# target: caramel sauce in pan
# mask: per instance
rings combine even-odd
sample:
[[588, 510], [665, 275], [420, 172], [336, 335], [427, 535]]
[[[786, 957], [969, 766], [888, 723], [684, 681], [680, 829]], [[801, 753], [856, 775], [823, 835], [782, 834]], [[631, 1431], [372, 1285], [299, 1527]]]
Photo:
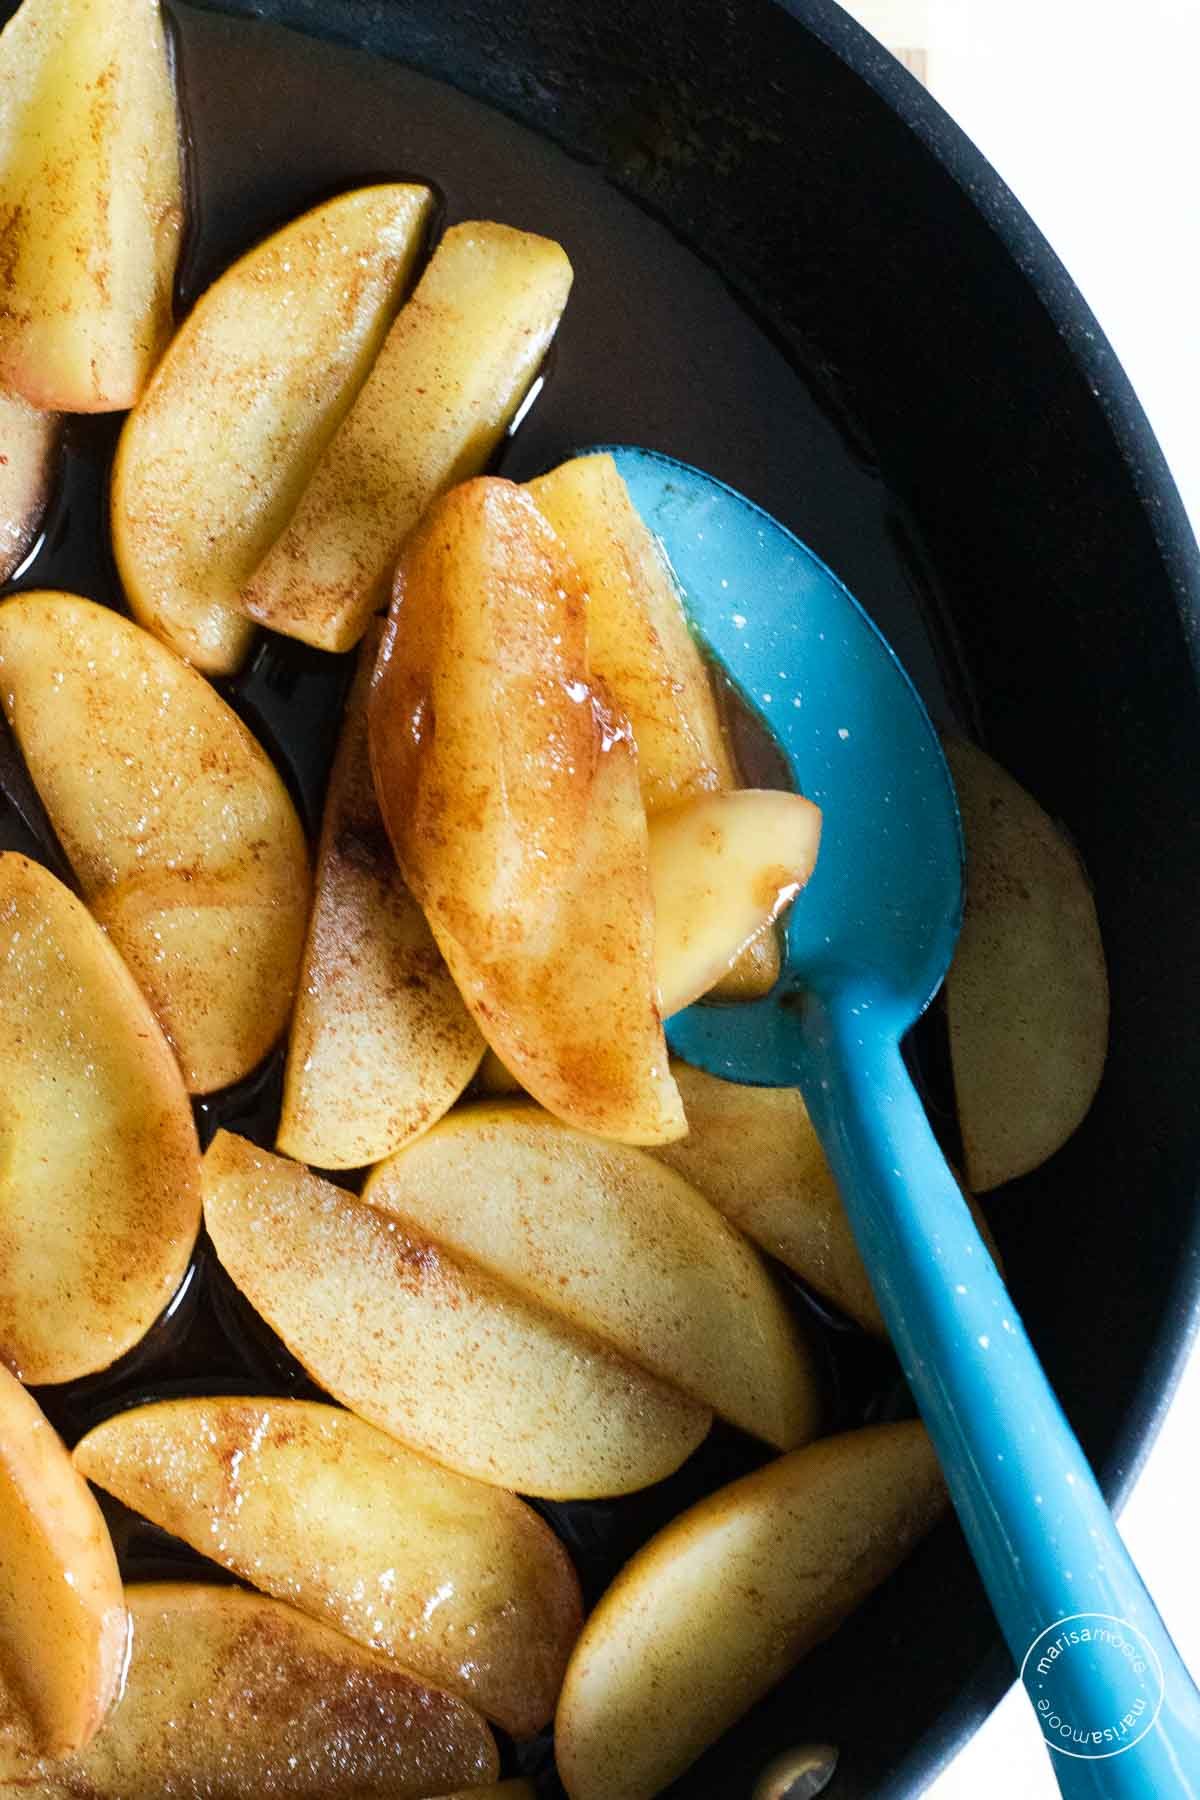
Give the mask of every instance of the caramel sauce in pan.
[[[969, 699], [951, 685], [955, 658], [914, 554], [915, 533], [875, 468], [805, 376], [757, 326], [716, 272], [596, 173], [494, 111], [400, 66], [262, 24], [170, 5], [190, 153], [191, 225], [177, 290], [180, 313], [237, 254], [305, 206], [367, 180], [419, 177], [439, 193], [439, 225], [486, 216], [559, 238], [575, 265], [575, 289], [533, 406], [495, 459], [498, 472], [523, 480], [592, 442], [635, 441], [696, 463], [750, 494], [809, 542], [873, 613], [906, 662], [936, 718], [969, 717]], [[140, 1346], [107, 1372], [38, 1395], [69, 1443], [111, 1412], [154, 1396], [214, 1392], [316, 1395], [316, 1390], [282, 1344], [233, 1289], [202, 1237], [181, 1293]], [[312, 836], [319, 826], [321, 799], [354, 660], [263, 635], [242, 675], [217, 684], [279, 763]], [[69, 421], [58, 488], [37, 547], [9, 588], [62, 587], [126, 610], [107, 541], [107, 477], [121, 420], [99, 417]], [[721, 1424], [676, 1476], [641, 1494], [603, 1503], [539, 1504], [576, 1560], [589, 1604], [646, 1537], [694, 1499], [767, 1460], [768, 1449]], [[911, 1410], [891, 1353], [782, 1274], [788, 1292], [822, 1354], [832, 1429]], [[0, 848], [18, 848], [70, 878], [60, 849], [11, 740], [0, 730]], [[244, 1083], [195, 1104], [203, 1142], [224, 1125], [272, 1146], [281, 1090], [281, 1050]], [[132, 1579], [215, 1575], [212, 1564], [107, 1500], [124, 1575]], [[734, 690], [720, 683], [727, 729], [746, 779], [757, 786], [787, 785], [782, 757]], [[915, 1060], [936, 1116], [949, 1126], [944, 1050], [935, 1021], [915, 1033]], [[550, 1765], [549, 1738], [506, 1752], [506, 1771], [538, 1772]]]

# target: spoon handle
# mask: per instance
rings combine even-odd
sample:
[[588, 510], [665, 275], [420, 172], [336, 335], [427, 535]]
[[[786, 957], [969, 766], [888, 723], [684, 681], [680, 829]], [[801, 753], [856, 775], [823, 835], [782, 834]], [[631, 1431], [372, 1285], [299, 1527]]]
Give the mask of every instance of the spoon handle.
[[810, 1002], [803, 1018], [799, 1082], [842, 1195], [901, 1364], [939, 1455], [965, 1534], [1046, 1738], [1060, 1789], [1074, 1800], [1158, 1800], [1200, 1794], [1200, 1697], [1144, 1586], [929, 1125], [900, 1054], [898, 1036], [876, 1022], [887, 1008], [869, 1001]]

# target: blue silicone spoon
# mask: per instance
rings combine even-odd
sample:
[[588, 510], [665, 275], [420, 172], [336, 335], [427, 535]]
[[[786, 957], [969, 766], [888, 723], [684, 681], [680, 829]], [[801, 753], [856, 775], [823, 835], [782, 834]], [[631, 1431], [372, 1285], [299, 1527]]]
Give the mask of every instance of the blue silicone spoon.
[[1041, 1725], [1063, 1794], [1124, 1800], [1200, 1795], [1200, 1697], [1143, 1584], [936, 1141], [901, 1057], [900, 1041], [939, 988], [955, 945], [962, 905], [962, 844], [954, 787], [933, 726], [896, 656], [847, 590], [801, 542], [752, 503], [709, 476], [656, 453], [621, 447], [613, 451], [638, 511], [666, 546], [699, 637], [766, 721], [804, 793], [824, 809], [817, 871], [789, 914], [783, 976], [768, 998], [739, 1006], [694, 1006], [668, 1023], [670, 1045], [686, 1060], [734, 1082], [800, 1087], [840, 1188], [902, 1367], [935, 1445], [963, 1528]]

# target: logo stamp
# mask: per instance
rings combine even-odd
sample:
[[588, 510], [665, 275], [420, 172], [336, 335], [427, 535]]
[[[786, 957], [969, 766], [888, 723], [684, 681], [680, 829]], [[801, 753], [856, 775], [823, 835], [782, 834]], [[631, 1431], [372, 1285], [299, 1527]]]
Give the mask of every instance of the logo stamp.
[[[1161, 1665], [1145, 1637], [1131, 1623], [1110, 1614], [1081, 1613], [1063, 1618], [1038, 1635], [1024, 1656], [1019, 1675], [1031, 1698], [1047, 1745], [1058, 1754], [1095, 1760], [1120, 1754], [1134, 1747], [1153, 1726], [1163, 1701], [1164, 1681]], [[1106, 1703], [1084, 1695], [1088, 1688], [1108, 1694]]]

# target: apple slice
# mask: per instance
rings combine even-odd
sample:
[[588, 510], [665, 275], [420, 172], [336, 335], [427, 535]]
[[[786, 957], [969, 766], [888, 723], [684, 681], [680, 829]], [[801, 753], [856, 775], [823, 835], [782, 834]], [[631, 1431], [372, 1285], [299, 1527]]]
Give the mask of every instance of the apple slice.
[[25, 0], [0, 36], [0, 382], [41, 409], [74, 412], [118, 411], [134, 404], [171, 332], [172, 287], [183, 218], [180, 147], [174, 93], [162, 18], [156, 0]]
[[121, 1412], [94, 1429], [75, 1447], [76, 1468], [130, 1507], [261, 1589], [403, 1664], [411, 1673], [465, 1700], [517, 1737], [531, 1736], [549, 1720], [582, 1618], [579, 1585], [566, 1553], [548, 1525], [519, 1499], [436, 1466], [340, 1408], [300, 1401], [213, 1398], [166, 1401]]
[[411, 299], [400, 314], [359, 397], [326, 451], [289, 523], [244, 590], [245, 610], [264, 625], [328, 650], [345, 651], [358, 641], [372, 612], [382, 606], [400, 546], [436, 495], [484, 467], [533, 382], [565, 306], [573, 274], [565, 253], [554, 241], [496, 224], [472, 221], [447, 230]]
[[485, 1048], [434, 941], [425, 917], [397, 869], [375, 798], [369, 760], [366, 705], [380, 629], [374, 621], [363, 644], [326, 796], [313, 905], [290, 1035], [278, 1145], [288, 1155], [326, 1169], [350, 1169], [379, 1161], [441, 1117], [473, 1078]]
[[817, 860], [821, 823], [820, 809], [798, 794], [766, 789], [702, 795], [652, 819], [649, 828], [649, 864], [656, 925], [656, 963], [662, 1016], [666, 1018], [706, 994], [733, 965], [744, 950], [773, 924], [807, 881]]
[[48, 872], [14, 852], [0, 855], [0, 1147], [0, 1214], [4, 1251], [0, 1266], [0, 1360], [29, 1383], [58, 1383], [103, 1369], [138, 1342], [174, 1294], [186, 1270], [200, 1220], [199, 1153], [190, 1105], [169, 1047], [122, 959], [79, 901]]
[[[120, 1577], [108, 1529], [93, 1496], [38, 1404], [0, 1363], [0, 1686], [7, 1690], [12, 1705], [26, 1709], [31, 1740], [46, 1757], [61, 1757], [85, 1746], [95, 1734], [117, 1694], [127, 1649], [128, 1626]], [[19, 1766], [5, 1767], [4, 1742], [0, 1733], [0, 1781], [21, 1772]]]
[[0, 603], [0, 697], [47, 811], [90, 905], [137, 977], [178, 1056], [190, 1091], [207, 1093], [247, 1074], [283, 1031], [290, 1009], [308, 910], [309, 878], [304, 835], [287, 791], [266, 753], [208, 683], [150, 635], [115, 612], [69, 594], [25, 593]]
[[584, 595], [572, 563], [524, 489], [495, 478], [464, 483], [435, 504], [402, 559], [369, 707], [372, 758], [380, 806], [402, 869], [482, 1034], [532, 1094], [568, 1122], [627, 1142], [654, 1143], [680, 1136], [686, 1125], [669, 1074], [657, 1001], [646, 826], [630, 732], [588, 680]]
[[134, 1585], [125, 1591], [133, 1626], [133, 1650], [123, 1696], [89, 1749], [62, 1762], [39, 1761], [7, 1717], [0, 1721], [0, 1758], [22, 1757], [23, 1774], [0, 1793], [37, 1800], [159, 1800], [170, 1795], [220, 1796], [220, 1800], [259, 1800], [270, 1794], [305, 1800], [418, 1800], [453, 1786], [487, 1784], [499, 1773], [496, 1746], [484, 1721], [460, 1699], [424, 1686], [403, 1670], [280, 1602], [230, 1586], [180, 1583]]
[[1108, 1043], [1109, 999], [1104, 953], [1092, 890], [1079, 857], [1034, 799], [984, 752], [962, 741], [948, 740], [945, 748], [958, 791], [967, 851], [965, 920], [945, 988], [951, 1056], [968, 1181], [977, 1190], [987, 1190], [1036, 1168], [1067, 1141], [1089, 1110], [1103, 1072]]
[[482, 1268], [531, 1301], [544, 1305], [723, 1416], [780, 1448], [793, 1448], [817, 1433], [822, 1399], [816, 1368], [779, 1293], [756, 1255], [696, 1190], [645, 1152], [576, 1132], [533, 1105], [497, 1103], [457, 1111], [370, 1174], [362, 1198], [457, 1258]]
[[685, 1106], [689, 1129], [686, 1138], [655, 1150], [655, 1157], [690, 1181], [732, 1224], [866, 1328], [882, 1335], [885, 1328], [836, 1186], [800, 1093], [796, 1089], [755, 1087], [725, 1081], [683, 1063], [672, 1062], [672, 1071]]
[[36, 410], [18, 396], [0, 391], [0, 583], [7, 581], [21, 564], [35, 540], [50, 493], [62, 422], [56, 415]]
[[534, 1306], [489, 1275], [301, 1167], [221, 1131], [204, 1158], [205, 1219], [219, 1257], [232, 1279], [319, 1384], [361, 1417], [449, 1468], [499, 1486], [549, 1498], [593, 1498], [635, 1490], [671, 1473], [705, 1436], [711, 1414], [543, 1308]]
[[[604, 452], [570, 460], [528, 484], [532, 496], [573, 558], [587, 591], [590, 670], [606, 687], [617, 710], [629, 719], [637, 749], [641, 791], [648, 817], [703, 793], [727, 791], [740, 785], [707, 670], [689, 626], [675, 579], [663, 547], [638, 514], [612, 456]], [[767, 993], [778, 978], [781, 958], [773, 932], [763, 932], [720, 978], [715, 989], [722, 998], [749, 999]]]
[[558, 1770], [571, 1800], [652, 1800], [817, 1644], [827, 1637], [899, 1565], [944, 1509], [944, 1492], [937, 1460], [922, 1425], [904, 1422], [857, 1430], [810, 1445], [719, 1491], [676, 1518], [635, 1555], [592, 1613], [572, 1657], [557, 1712], [555, 1742]]
[[628, 717], [638, 748], [641, 792], [648, 816], [706, 792], [720, 792], [737, 786], [736, 774], [722, 730], [708, 674], [686, 618], [673, 574], [661, 543], [642, 522], [611, 454], [600, 453], [570, 460], [527, 485], [537, 505], [573, 558], [589, 595], [588, 626], [591, 671], [605, 683], [617, 707]]
[[302, 216], [252, 249], [210, 286], [181, 327], [122, 433], [113, 473], [112, 530], [117, 566], [136, 617], [194, 665], [213, 675], [240, 668], [255, 628], [236, 604], [244, 584], [288, 519], [318, 459], [360, 388], [407, 287], [430, 211], [431, 193], [423, 186], [396, 184], [355, 189]]

